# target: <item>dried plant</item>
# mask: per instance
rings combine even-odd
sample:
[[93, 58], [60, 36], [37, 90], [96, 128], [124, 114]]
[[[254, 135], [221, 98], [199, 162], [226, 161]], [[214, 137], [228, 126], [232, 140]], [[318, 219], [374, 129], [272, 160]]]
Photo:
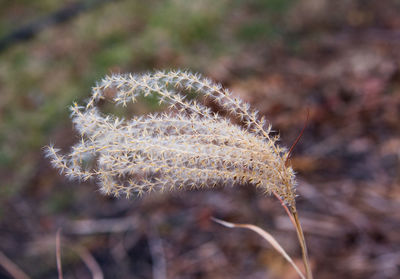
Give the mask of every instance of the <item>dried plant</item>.
[[[291, 167], [286, 164], [289, 154], [287, 150], [277, 145], [278, 136], [271, 136], [271, 126], [245, 103], [218, 84], [196, 74], [180, 71], [159, 72], [136, 75], [128, 74], [107, 76], [92, 89], [92, 95], [84, 108], [74, 104], [71, 108], [71, 117], [81, 136], [81, 141], [72, 147], [71, 153], [67, 155], [60, 155], [59, 150], [50, 145], [46, 151], [54, 166], [69, 177], [85, 180], [93, 177], [97, 179], [102, 192], [116, 196], [148, 193], [154, 191], [177, 190], [191, 188], [208, 188], [221, 185], [250, 184], [260, 188], [263, 192], [277, 196], [282, 202], [297, 230], [302, 248], [308, 278], [311, 278], [304, 238], [297, 215], [295, 200], [295, 176]], [[170, 109], [168, 113], [139, 116], [129, 120], [102, 114], [96, 106], [98, 101], [105, 98], [107, 90], [114, 90], [113, 101], [123, 106], [140, 98], [149, 96], [156, 97], [160, 104], [167, 104]], [[209, 108], [188, 97], [195, 92], [200, 94], [203, 99], [221, 108], [225, 116], [212, 112]]]

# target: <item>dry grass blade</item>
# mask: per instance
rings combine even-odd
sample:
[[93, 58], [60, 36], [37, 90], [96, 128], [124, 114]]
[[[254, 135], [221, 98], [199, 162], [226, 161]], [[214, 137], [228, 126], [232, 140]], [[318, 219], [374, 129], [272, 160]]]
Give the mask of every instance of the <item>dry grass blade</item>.
[[86, 249], [81, 247], [81, 248], [75, 250], [79, 255], [91, 273], [93, 279], [104, 279], [104, 275], [99, 264], [98, 264], [96, 260], [90, 252]]
[[255, 232], [261, 236], [271, 244], [275, 250], [279, 252], [293, 267], [302, 279], [306, 278], [291, 258], [285, 251], [283, 248], [276, 240], [273, 236], [264, 230], [257, 226], [249, 224], [238, 224], [232, 223], [225, 221], [212, 217], [211, 218], [212, 220], [217, 223], [226, 227], [231, 228], [243, 228], [251, 230]]
[[14, 263], [3, 253], [0, 250], [0, 266], [4, 268], [13, 278], [18, 279], [29, 279], [30, 277], [24, 272]]

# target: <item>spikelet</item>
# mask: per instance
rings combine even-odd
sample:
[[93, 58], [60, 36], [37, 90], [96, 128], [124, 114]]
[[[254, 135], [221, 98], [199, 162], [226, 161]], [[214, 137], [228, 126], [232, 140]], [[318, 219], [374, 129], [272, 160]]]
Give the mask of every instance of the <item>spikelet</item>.
[[[84, 108], [74, 104], [71, 108], [71, 117], [75, 127], [80, 132], [81, 140], [73, 146], [70, 155], [60, 155], [59, 150], [51, 146], [46, 149], [47, 156], [51, 159], [53, 165], [68, 177], [87, 180], [93, 177], [97, 179], [102, 192], [106, 194], [131, 196], [133, 194], [140, 195], [147, 192], [196, 188], [208, 188], [221, 185], [251, 184], [261, 189], [267, 194], [276, 193], [288, 206], [295, 207], [295, 177], [292, 168], [284, 165], [289, 152], [275, 144], [278, 138], [270, 135], [271, 128], [245, 103], [218, 84], [197, 74], [181, 71], [158, 72], [136, 75], [128, 74], [107, 76], [92, 88], [92, 95]], [[124, 106], [140, 97], [152, 96], [158, 98], [160, 104], [167, 104], [171, 112], [136, 117], [126, 120], [101, 113], [96, 107], [98, 100], [106, 98], [104, 91], [112, 87], [116, 92], [113, 101]], [[219, 106], [230, 117], [223, 117], [214, 113], [210, 109], [194, 100], [189, 100], [187, 93], [195, 92]], [[245, 125], [233, 124], [232, 119], [242, 123]], [[89, 168], [91, 160], [94, 164]]]

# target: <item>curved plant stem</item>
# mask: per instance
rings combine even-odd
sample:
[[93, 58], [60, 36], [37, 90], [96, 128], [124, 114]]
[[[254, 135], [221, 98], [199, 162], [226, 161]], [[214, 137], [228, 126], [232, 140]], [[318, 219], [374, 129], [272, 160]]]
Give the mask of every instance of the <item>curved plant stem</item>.
[[287, 206], [279, 196], [279, 195], [274, 192], [275, 193], [273, 193], [276, 198], [280, 201], [281, 205], [285, 210], [292, 223], [295, 228], [296, 228], [296, 223], [293, 217], [291, 212]]
[[306, 271], [306, 275], [307, 279], [313, 279], [311, 268], [309, 263], [309, 259], [305, 239], [301, 225], [298, 216], [296, 208], [291, 208], [291, 211], [293, 218], [295, 222], [295, 226], [299, 241], [302, 251], [302, 256], [304, 264]]
[[296, 231], [302, 251], [302, 255], [304, 266], [305, 266], [307, 279], [311, 279], [313, 278], [309, 262], [308, 254], [305, 239], [301, 225], [298, 216], [297, 211], [295, 207], [288, 208], [287, 206], [279, 196], [275, 193], [273, 193], [275, 196], [280, 202], [282, 206], [285, 210], [296, 230]]

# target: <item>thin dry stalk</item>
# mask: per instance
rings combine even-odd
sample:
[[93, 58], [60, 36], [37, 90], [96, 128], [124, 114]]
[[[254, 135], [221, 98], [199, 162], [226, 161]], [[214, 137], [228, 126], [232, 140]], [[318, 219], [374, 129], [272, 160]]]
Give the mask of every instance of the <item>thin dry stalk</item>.
[[293, 217], [295, 221], [295, 226], [299, 241], [302, 251], [302, 256], [306, 272], [307, 279], [312, 279], [313, 277], [309, 261], [308, 253], [305, 239], [301, 225], [298, 216], [298, 214], [295, 208], [291, 209]]
[[287, 206], [279, 196], [275, 193], [274, 192], [274, 196], [280, 201], [281, 205], [285, 210], [285, 211], [290, 219], [294, 227], [296, 227], [296, 223], [288, 207]]
[[63, 279], [62, 267], [61, 260], [61, 252], [60, 241], [61, 229], [60, 227], [57, 231], [56, 236], [56, 253], [57, 267], [58, 277], [59, 279]]
[[274, 193], [276, 197], [280, 202], [282, 206], [285, 210], [287, 214], [295, 228], [298, 237], [302, 252], [302, 256], [304, 265], [306, 271], [307, 279], [311, 279], [313, 278], [310, 266], [309, 261], [308, 253], [306, 244], [305, 239], [301, 225], [298, 217], [297, 210], [294, 208], [289, 209], [286, 205], [278, 195]]

